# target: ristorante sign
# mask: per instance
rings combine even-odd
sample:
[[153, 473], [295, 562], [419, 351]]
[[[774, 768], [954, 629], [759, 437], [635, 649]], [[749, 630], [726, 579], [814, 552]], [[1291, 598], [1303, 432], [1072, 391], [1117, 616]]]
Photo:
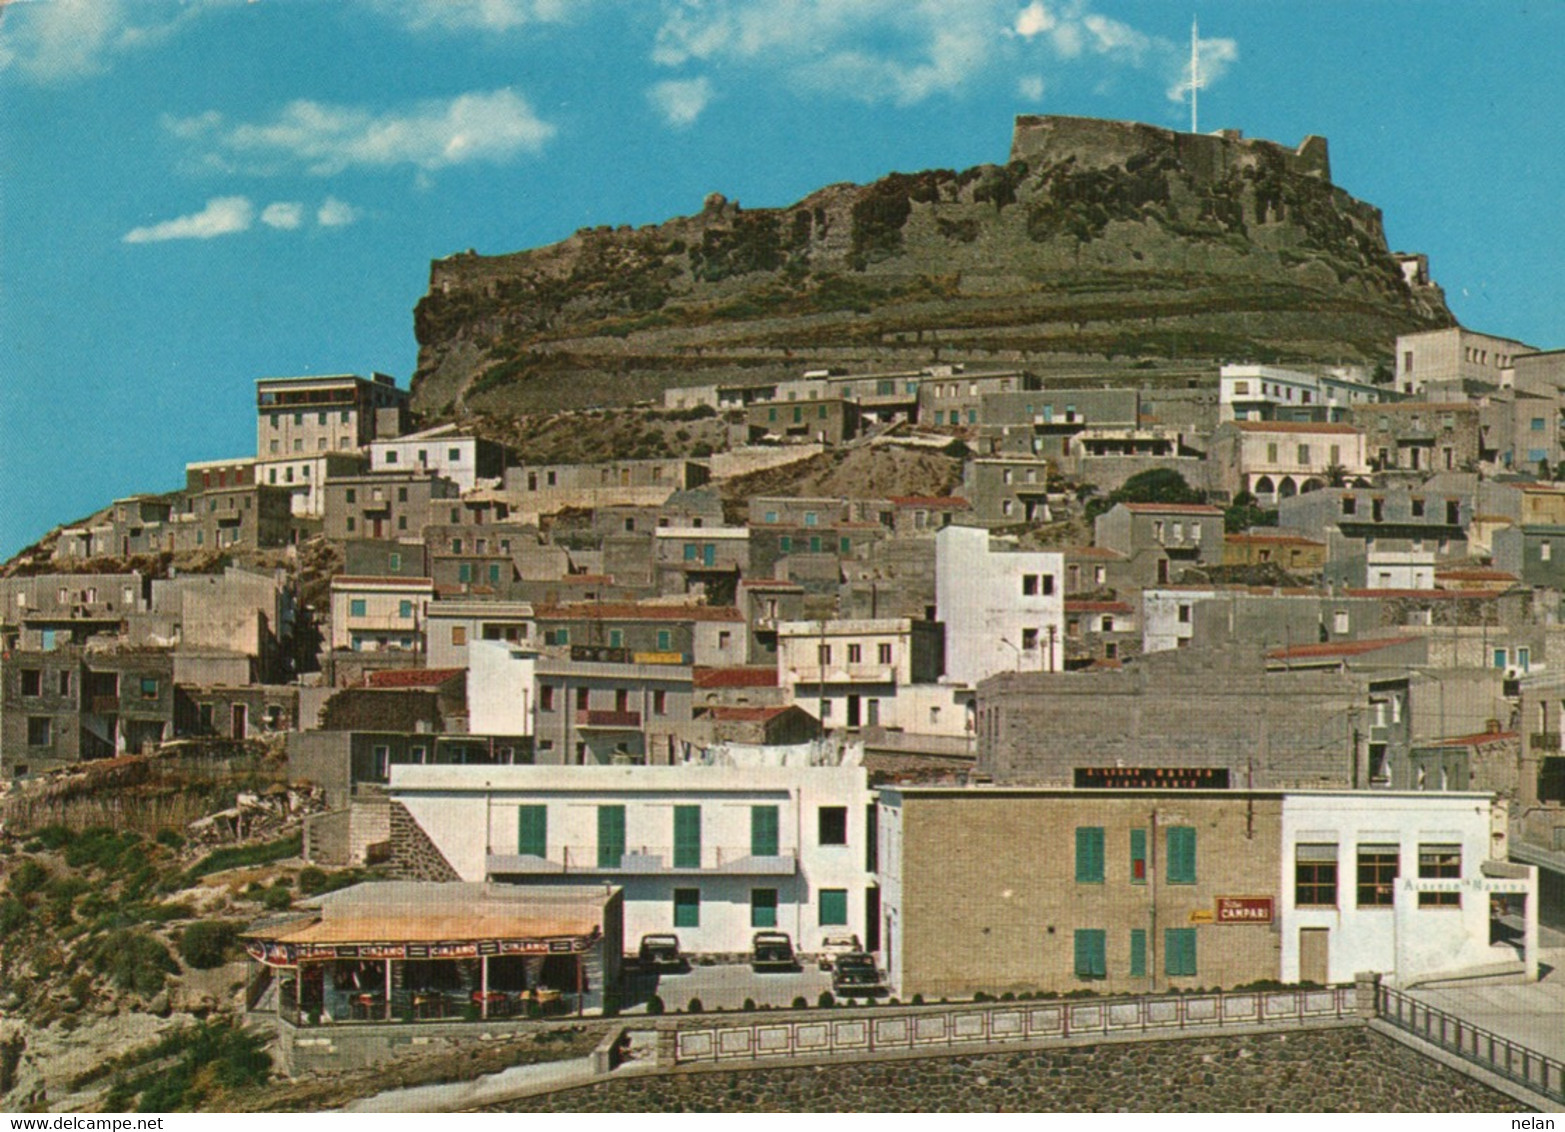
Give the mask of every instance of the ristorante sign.
[[1079, 788], [1131, 789], [1225, 789], [1229, 787], [1229, 772], [1227, 768], [1198, 767], [1079, 767], [1074, 769], [1074, 787]]
[[502, 955], [576, 954], [588, 951], [594, 942], [592, 938], [567, 937], [547, 939], [451, 941], [429, 943], [379, 942], [340, 944], [287, 943], [252, 939], [244, 943], [250, 957], [270, 966], [293, 966], [300, 962], [339, 959], [458, 959]]

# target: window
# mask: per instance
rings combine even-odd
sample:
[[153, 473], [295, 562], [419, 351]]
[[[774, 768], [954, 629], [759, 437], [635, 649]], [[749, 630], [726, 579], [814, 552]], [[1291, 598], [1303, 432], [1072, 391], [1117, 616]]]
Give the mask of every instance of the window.
[[893, 645], [889, 643], [881, 643], [877, 645], [877, 663], [884, 665], [889, 665], [893, 663]]
[[471, 563], [464, 562], [459, 564], [458, 568], [459, 580], [460, 583], [471, 583], [473, 576]]
[[1301, 466], [1306, 466], [1310, 463], [1311, 455], [1310, 445], [1297, 445], [1297, 464]]
[[1196, 931], [1191, 928], [1167, 928], [1164, 934], [1164, 952], [1165, 974], [1169, 976], [1193, 976], [1197, 973], [1196, 950]]
[[[1461, 873], [1461, 846], [1453, 844], [1420, 844], [1419, 849], [1418, 875], [1420, 879], [1440, 879], [1459, 880]], [[1461, 893], [1454, 884], [1450, 891], [1419, 892], [1418, 907], [1461, 907]]]
[[1145, 884], [1147, 880], [1147, 829], [1131, 829], [1130, 834], [1130, 880], [1132, 884]]
[[1551, 560], [1552, 552], [1551, 540], [1545, 539], [1540, 543], [1540, 560], [1545, 561]]
[[669, 651], [671, 648], [671, 631], [664, 629], [657, 631], [656, 637], [657, 647], [658, 651]]
[[824, 666], [829, 666], [832, 662], [832, 650], [830, 645], [822, 644], [817, 646], [818, 660], [819, 665]]
[[700, 926], [700, 890], [695, 888], [676, 888], [673, 894], [673, 927], [678, 928], [693, 928]]
[[499, 564], [491, 564], [488, 569], [488, 579], [491, 584], [498, 584], [501, 579], [501, 568]]
[[698, 556], [698, 546], [694, 543], [686, 543], [683, 547], [683, 557], [684, 561], [695, 561]]
[[555, 711], [555, 687], [550, 684], [542, 684], [539, 688], [539, 710], [547, 712]]
[[410, 600], [399, 600], [398, 615], [400, 619], [411, 619], [413, 616], [413, 602]]
[[459, 448], [450, 448], [448, 451], [448, 461], [452, 463], [461, 463], [461, 452]]
[[847, 659], [850, 664], [862, 663], [862, 645], [855, 643], [847, 645]]
[[[1545, 427], [1545, 418], [1531, 418], [1530, 427], [1531, 431], [1543, 431]], [[1454, 427], [1454, 418], [1450, 418], [1453, 423], [1445, 427]]]
[[1167, 884], [1196, 884], [1196, 828], [1187, 826], [1171, 826], [1166, 830]]
[[36, 697], [41, 695], [42, 681], [42, 671], [37, 669], [23, 669], [21, 673], [21, 696]]
[[785, 535], [780, 537], [779, 544], [780, 551], [783, 553], [790, 553], [792, 549], [792, 540], [790, 536]]
[[1106, 977], [1106, 931], [1102, 929], [1079, 929], [1074, 932], [1074, 966], [1075, 974], [1078, 979], [1100, 979]]
[[347, 504], [356, 504], [356, 489], [352, 488], [347, 488], [345, 491], [345, 499]]
[[804, 513], [804, 525], [807, 527], [815, 527], [818, 523], [818, 514], [812, 511]]
[[667, 691], [662, 689], [653, 690], [653, 715], [662, 716], [667, 714]]
[[1395, 844], [1360, 844], [1357, 851], [1357, 907], [1392, 907], [1394, 903], [1394, 883], [1399, 874], [1399, 847]]
[[701, 864], [702, 839], [701, 834], [701, 809], [699, 805], [675, 805], [674, 810], [674, 868], [699, 868]]
[[777, 889], [751, 889], [751, 928], [775, 928], [777, 924]]
[[848, 923], [847, 906], [847, 889], [821, 889], [819, 894], [818, 921], [820, 926], [844, 926]]
[[1295, 904], [1300, 907], [1337, 907], [1337, 844], [1298, 844], [1296, 848], [1295, 877]]
[[1035, 574], [1027, 574], [1022, 576], [1022, 592], [1023, 596], [1036, 596], [1039, 592], [1039, 576]]
[[454, 647], [461, 647], [466, 645], [467, 641], [467, 628], [464, 626], [453, 626], [451, 629], [451, 645]]
[[621, 805], [598, 805], [597, 810], [597, 866], [601, 869], [619, 869], [625, 852], [625, 807]]
[[27, 721], [28, 746], [38, 747], [49, 746], [51, 742], [51, 719], [47, 717], [29, 717]]
[[840, 806], [823, 806], [818, 809], [818, 844], [822, 846], [845, 846], [847, 842], [847, 808]]
[[1143, 977], [1147, 975], [1146, 964], [1146, 931], [1142, 929], [1132, 929], [1130, 933], [1130, 967], [1129, 974], [1133, 977]]
[[400, 572], [401, 568], [401, 553], [391, 552], [388, 558], [388, 568], [393, 572]]
[[405, 487], [399, 487], [397, 490], [397, 501], [404, 503], [408, 501], [408, 489]]
[[518, 851], [519, 855], [547, 858], [547, 806], [542, 804], [528, 804], [519, 806], [518, 813]]
[[1103, 827], [1077, 827], [1075, 831], [1075, 879], [1077, 884], [1086, 883], [1101, 884], [1105, 879], [1105, 833]]
[[1350, 495], [1346, 495], [1341, 498], [1341, 513], [1345, 516], [1351, 516], [1356, 514], [1356, 498]]
[[1189, 624], [1191, 621], [1191, 606], [1187, 604], [1182, 604], [1178, 606], [1177, 615], [1178, 622], [1181, 624]]
[[775, 857], [779, 855], [779, 808], [774, 805], [752, 805], [751, 810], [751, 855], [759, 857]]
[[58, 694], [63, 697], [69, 696], [71, 692], [71, 673], [68, 671], [60, 671], [58, 674]]

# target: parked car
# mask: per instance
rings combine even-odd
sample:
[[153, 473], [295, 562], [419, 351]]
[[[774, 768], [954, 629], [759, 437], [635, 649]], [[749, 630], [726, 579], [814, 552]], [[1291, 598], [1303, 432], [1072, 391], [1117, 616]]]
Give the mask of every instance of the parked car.
[[855, 995], [868, 996], [885, 990], [885, 983], [871, 955], [861, 952], [840, 955], [836, 961], [832, 981], [834, 992], [840, 995]]
[[689, 965], [681, 952], [677, 934], [648, 934], [641, 938], [638, 954], [638, 965], [640, 969], [654, 971], [684, 971]]
[[796, 967], [795, 957], [790, 937], [786, 933], [776, 932], [761, 932], [754, 935], [752, 943], [752, 968], [757, 971], [766, 970], [792, 970]]
[[823, 937], [819, 957], [819, 970], [831, 971], [834, 960], [841, 955], [863, 952], [863, 948], [858, 937], [853, 934], [829, 934]]

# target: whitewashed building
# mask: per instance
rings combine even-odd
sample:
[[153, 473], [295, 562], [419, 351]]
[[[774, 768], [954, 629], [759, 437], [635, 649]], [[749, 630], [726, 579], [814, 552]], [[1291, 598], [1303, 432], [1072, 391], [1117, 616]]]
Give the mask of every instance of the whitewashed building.
[[463, 493], [474, 490], [480, 480], [501, 482], [504, 472], [504, 451], [498, 444], [469, 435], [459, 435], [454, 425], [445, 425], [400, 437], [374, 440], [368, 447], [372, 472], [433, 471], [457, 484]]
[[331, 582], [331, 641], [333, 650], [380, 651], [391, 650], [421, 652], [425, 649], [426, 610], [434, 595], [434, 583], [431, 579], [337, 575]]
[[467, 690], [468, 728], [474, 735], [493, 736], [531, 736], [534, 731], [533, 707], [537, 652], [531, 648], [494, 640], [474, 640], [467, 649]]
[[905, 618], [782, 621], [777, 624], [778, 682], [790, 702], [798, 702], [829, 728], [906, 727], [899, 714], [902, 692], [914, 684], [934, 684], [940, 671], [940, 631], [936, 623]]
[[945, 676], [953, 683], [972, 685], [1001, 671], [1058, 671], [1064, 668], [1064, 555], [1058, 552], [1024, 552], [995, 543], [987, 531], [974, 527], [946, 526], [936, 535], [936, 607], [945, 632]]
[[[1505, 813], [1489, 794], [1461, 792], [1331, 792], [1286, 793], [1282, 800], [1281, 981], [1350, 982], [1358, 972], [1382, 972], [1404, 984], [1436, 977], [1522, 970], [1529, 979], [1537, 978], [1537, 868], [1505, 862]], [[1513, 923], [1521, 926], [1514, 936], [1491, 927], [1491, 914], [1514, 903]]]
[[846, 748], [835, 765], [808, 765], [830, 748], [753, 748], [735, 753], [720, 765], [560, 767], [542, 766], [392, 766], [389, 791], [461, 880], [545, 884], [611, 883], [625, 888], [625, 946], [633, 950], [644, 934], [674, 932], [686, 953], [743, 955], [758, 930], [786, 931], [801, 954], [819, 951], [823, 935], [851, 932], [865, 941], [880, 921], [869, 816], [871, 798], [858, 747]]

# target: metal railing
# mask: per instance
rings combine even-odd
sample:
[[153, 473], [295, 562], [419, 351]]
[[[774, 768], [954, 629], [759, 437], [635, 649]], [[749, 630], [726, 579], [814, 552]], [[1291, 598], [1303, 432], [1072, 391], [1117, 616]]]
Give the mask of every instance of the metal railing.
[[830, 1015], [743, 1025], [718, 1025], [677, 1031], [675, 1063], [797, 1057], [956, 1047], [1101, 1035], [1163, 1032], [1242, 1025], [1317, 1024], [1355, 1017], [1355, 989], [1350, 986], [1323, 989], [1149, 996], [1091, 1000], [1008, 1002], [904, 1010], [881, 1007], [839, 1018]]
[[1461, 1058], [1556, 1102], [1565, 1101], [1565, 1064], [1553, 1058], [1382, 984], [1376, 992], [1376, 1016], [1381, 1020]]

